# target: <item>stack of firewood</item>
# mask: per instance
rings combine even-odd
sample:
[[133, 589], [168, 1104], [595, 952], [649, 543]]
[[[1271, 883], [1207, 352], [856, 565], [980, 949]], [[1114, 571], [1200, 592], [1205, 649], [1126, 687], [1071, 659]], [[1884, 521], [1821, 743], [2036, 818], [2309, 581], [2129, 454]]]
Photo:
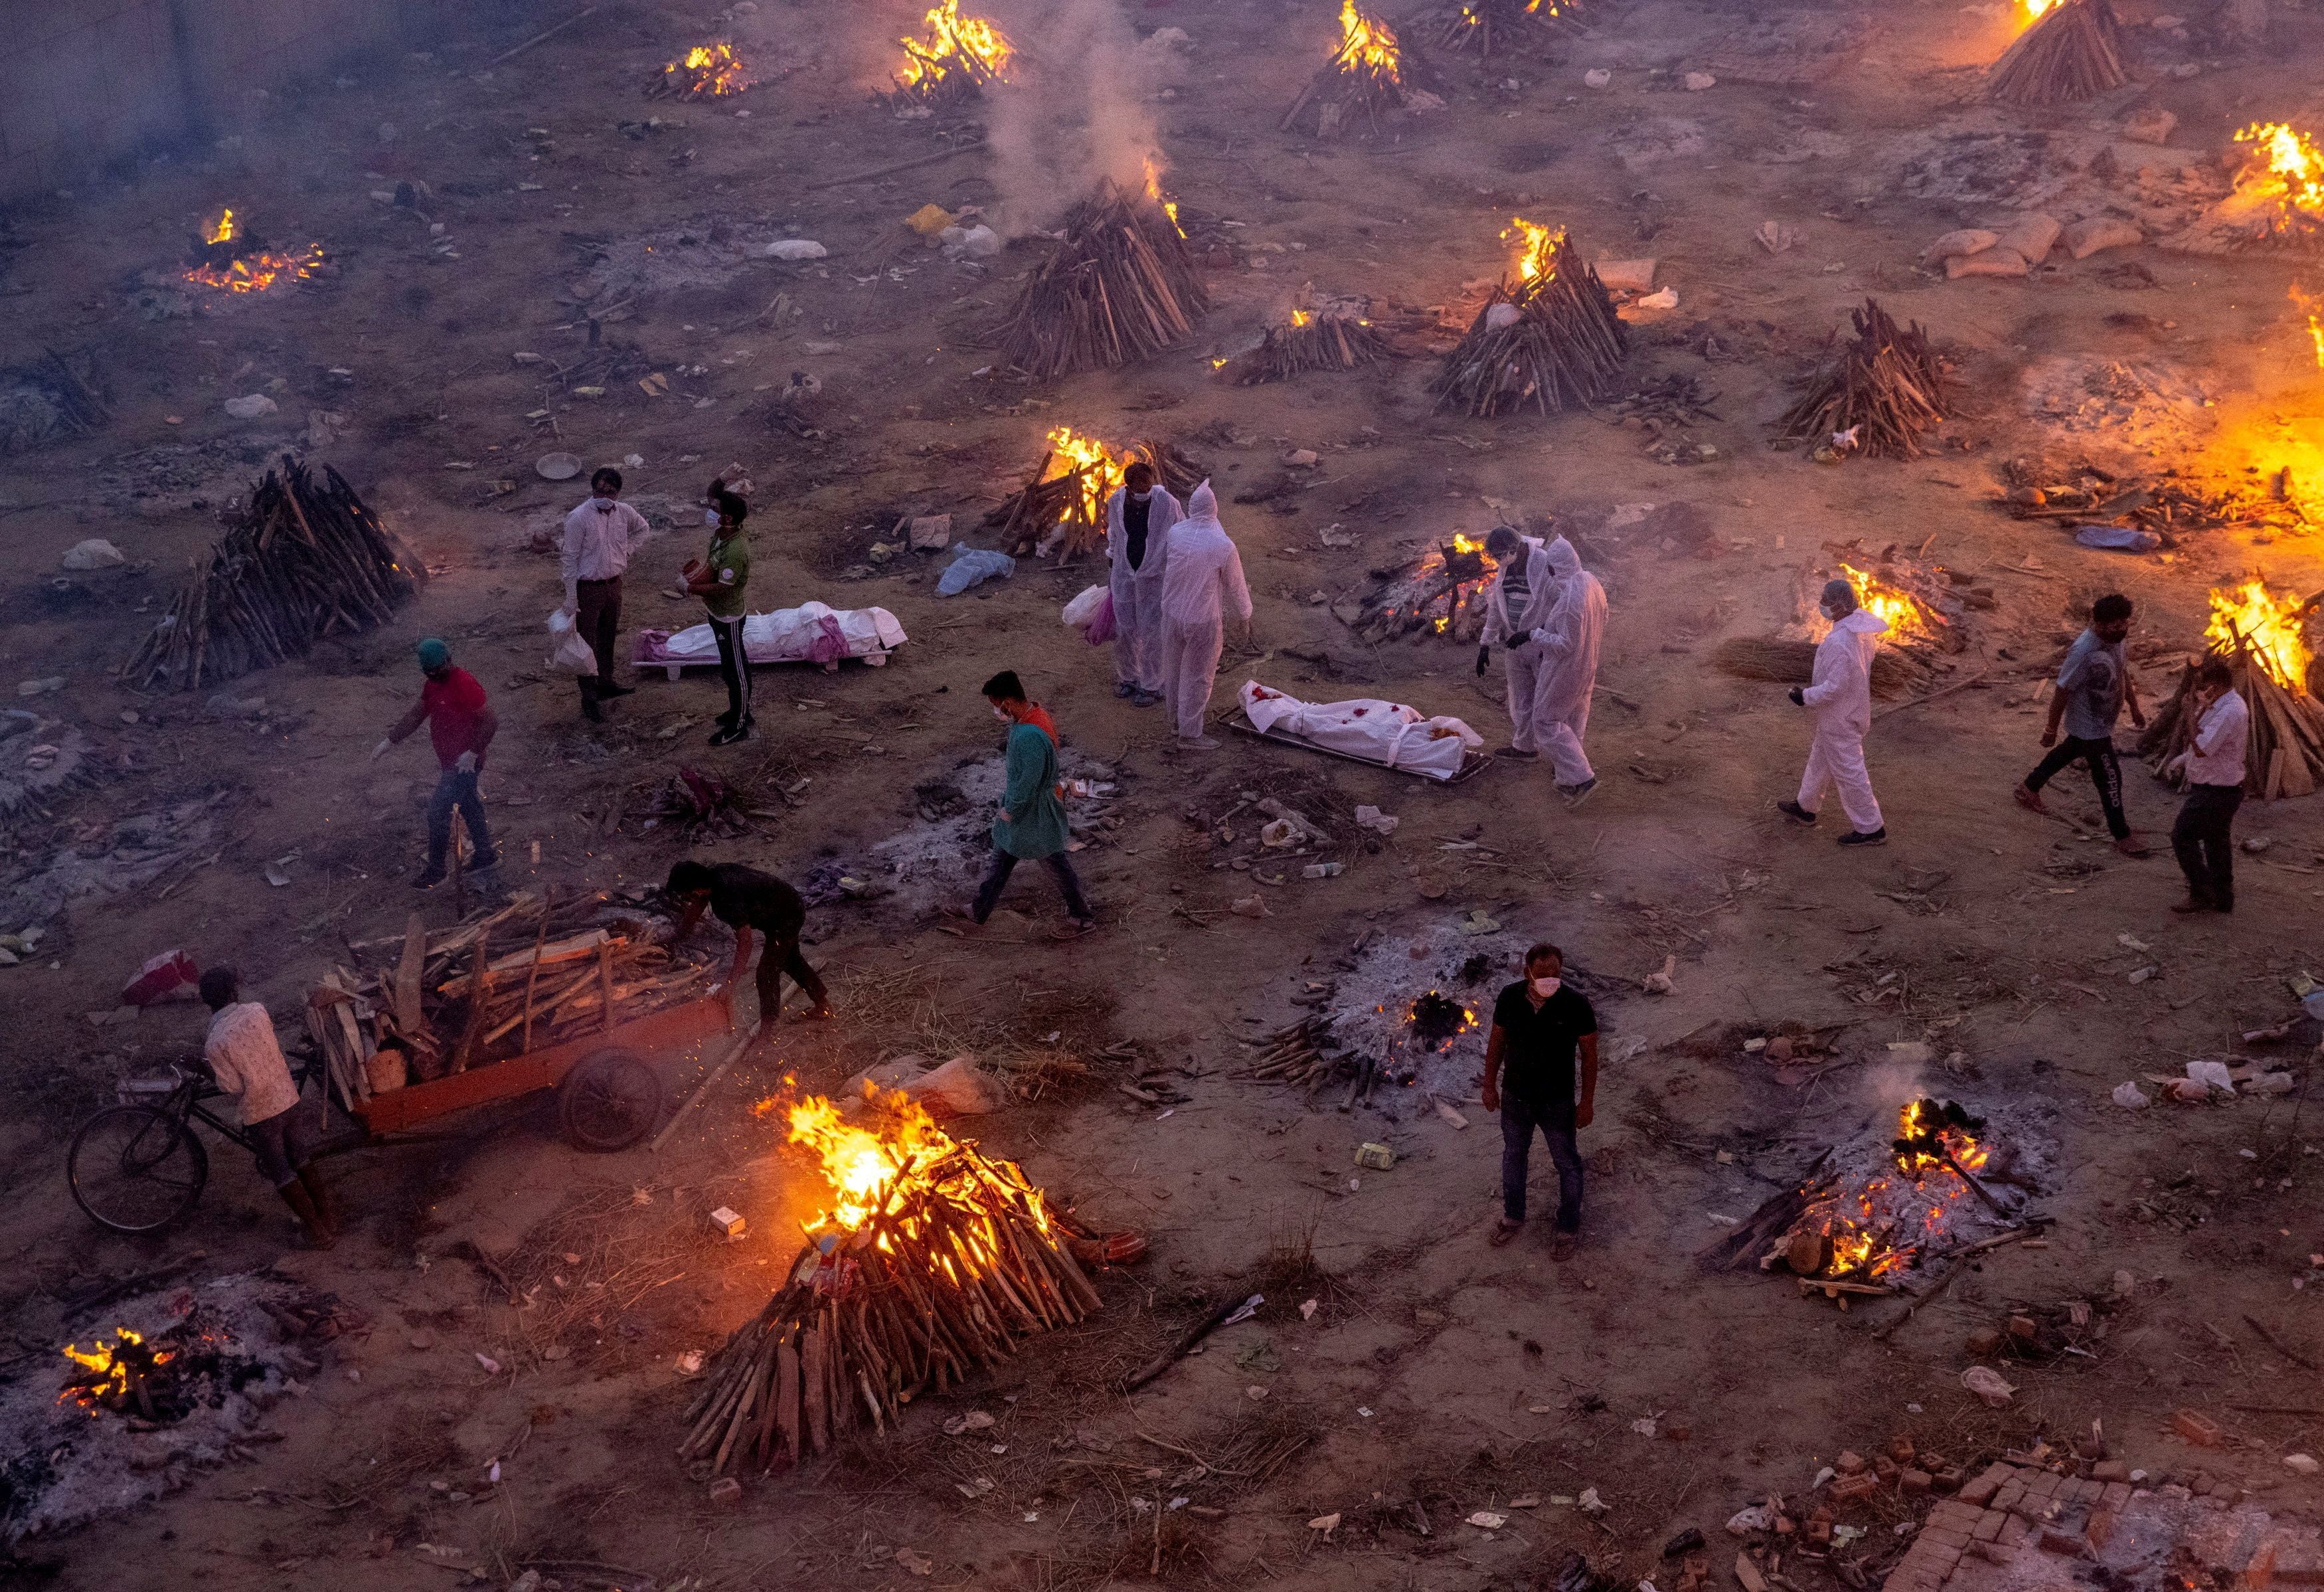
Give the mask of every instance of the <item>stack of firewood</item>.
[[1996, 99], [2020, 106], [2043, 106], [2086, 100], [2122, 86], [2127, 79], [2120, 57], [2121, 25], [2109, 0], [2061, 0], [2047, 14], [2024, 32], [1990, 69], [1987, 91]]
[[[2324, 778], [2324, 708], [2303, 687], [2293, 689], [2278, 680], [2257, 651], [2239, 638], [2225, 649], [2214, 649], [2227, 659], [2235, 675], [2234, 688], [2247, 707], [2249, 717], [2245, 791], [2255, 799], [2268, 800], [2310, 795]], [[2155, 715], [2141, 740], [2140, 748], [2158, 774], [2191, 744], [2200, 718], [2193, 698], [2198, 666], [2189, 663], [2172, 699]]]
[[1628, 333], [1593, 266], [1582, 260], [1570, 238], [1561, 235], [1551, 246], [1537, 274], [1515, 285], [1503, 279], [1432, 382], [1440, 410], [1455, 407], [1471, 415], [1488, 416], [1530, 407], [1545, 415], [1591, 401], [1619, 371], [1628, 353]]
[[1263, 1051], [1240, 1076], [1319, 1088], [1350, 1063], [1333, 1038], [1331, 1019], [1318, 1013], [1277, 1031], [1262, 1041], [1243, 1041]]
[[[1065, 532], [1056, 556], [1062, 560], [1080, 556], [1099, 547], [1106, 532], [1104, 504], [1119, 481], [1103, 459], [1076, 466], [1067, 459], [1061, 473], [1049, 475], [1053, 465], [1061, 462], [1055, 449], [1046, 453], [1023, 486], [986, 514], [982, 524], [995, 534], [997, 546], [1014, 556], [1025, 556], [1062, 525]], [[1167, 441], [1134, 443], [1113, 464], [1118, 469], [1140, 461], [1155, 467], [1160, 486], [1182, 502], [1206, 477], [1184, 451]]]
[[728, 1337], [686, 1417], [691, 1428], [678, 1454], [721, 1476], [748, 1463], [765, 1470], [796, 1467], [805, 1451], [822, 1454], [851, 1429], [866, 1422], [882, 1435], [905, 1405], [925, 1393], [940, 1393], [1010, 1359], [1026, 1338], [1081, 1321], [1101, 1308], [1101, 1296], [1065, 1246], [1065, 1233], [1015, 1163], [987, 1159], [968, 1144], [949, 1144], [926, 1167], [907, 1164], [876, 1197], [877, 1212], [858, 1229], [804, 1246], [782, 1287], [760, 1313]]
[[1924, 330], [1916, 321], [1903, 329], [1872, 299], [1851, 314], [1856, 335], [1838, 358], [1819, 373], [1807, 392], [1776, 422], [1778, 440], [1890, 458], [1917, 458], [1921, 435], [1944, 421], [1945, 375]]
[[1208, 296], [1187, 242], [1158, 199], [1122, 189], [1109, 178], [1066, 215], [1061, 245], [1032, 273], [999, 333], [1005, 364], [1043, 381], [1082, 370], [1116, 367], [1148, 357], [1191, 337], [1194, 319], [1209, 309]]
[[78, 436], [97, 430], [111, 418], [108, 405], [90, 380], [52, 349], [44, 349], [38, 357], [20, 366], [0, 367], [0, 393], [14, 389], [0, 401], [0, 455], [14, 452], [60, 436]]
[[1487, 61], [1509, 52], [1539, 48], [1554, 40], [1557, 23], [1577, 23], [1583, 0], [1456, 0], [1421, 18], [1420, 24], [1430, 45], [1448, 52], [1474, 54]]
[[1296, 316], [1291, 325], [1267, 328], [1260, 346], [1230, 361], [1220, 373], [1233, 384], [1248, 386], [1285, 380], [1312, 371], [1339, 371], [1398, 356], [1395, 346], [1367, 319], [1334, 315]]
[[1383, 116], [1407, 105], [1420, 63], [1404, 49], [1395, 31], [1377, 18], [1359, 11], [1353, 0], [1342, 0], [1342, 41], [1304, 88], [1282, 118], [1280, 129], [1329, 139], [1358, 133], [1378, 133]]
[[303, 463], [286, 454], [281, 471], [271, 470], [251, 493], [246, 505], [158, 625], [120, 670], [121, 679], [143, 690], [162, 683], [189, 690], [302, 655], [322, 636], [355, 633], [388, 623], [426, 578], [418, 560], [380, 521], [334, 468], [325, 466], [325, 481], [318, 485]]

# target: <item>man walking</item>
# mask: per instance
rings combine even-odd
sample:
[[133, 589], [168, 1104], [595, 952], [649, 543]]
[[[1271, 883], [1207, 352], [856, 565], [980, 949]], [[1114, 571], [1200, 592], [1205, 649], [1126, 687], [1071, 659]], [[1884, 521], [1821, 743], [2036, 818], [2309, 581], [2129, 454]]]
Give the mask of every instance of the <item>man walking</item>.
[[445, 880], [452, 814], [456, 808], [466, 824], [474, 850], [471, 866], [481, 873], [498, 864], [483, 807], [479, 782], [486, 753], [500, 723], [483, 687], [469, 672], [452, 664], [448, 644], [438, 638], [420, 642], [416, 653], [426, 678], [419, 701], [373, 749], [374, 762], [427, 722], [439, 763], [439, 778], [427, 811], [429, 857], [425, 869], [413, 882], [416, 888], [429, 889]]
[[1578, 806], [1595, 790], [1597, 781], [1583, 748], [1608, 607], [1601, 582], [1582, 569], [1575, 551], [1562, 534], [1549, 542], [1545, 556], [1557, 583], [1557, 601], [1547, 626], [1536, 633], [1546, 655], [1536, 682], [1536, 731], [1552, 763], [1554, 778], [1569, 808]]
[[726, 489], [723, 481], [713, 481], [704, 514], [712, 537], [705, 560], [687, 563], [683, 572], [688, 593], [703, 599], [717, 648], [721, 671], [729, 697], [729, 708], [715, 720], [720, 727], [710, 735], [710, 744], [722, 746], [749, 738], [753, 727], [752, 670], [743, 644], [751, 555], [744, 523], [750, 511], [746, 500]]
[[2116, 717], [2126, 705], [2135, 727], [2147, 724], [2123, 649], [2131, 626], [2134, 604], [2119, 593], [2098, 597], [2091, 608], [2090, 624], [2069, 650], [2058, 675], [2041, 745], [2052, 749], [2013, 793], [2018, 804], [2040, 814], [2049, 812], [2040, 793], [2043, 786], [2070, 763], [2080, 760], [2087, 765], [2116, 849], [2127, 856], [2146, 856], [2150, 849], [2135, 838], [2125, 810], [2120, 764], [2113, 739]]
[[337, 1240], [338, 1223], [336, 1208], [311, 1160], [321, 1137], [321, 1105], [302, 1101], [264, 1005], [240, 1000], [237, 976], [229, 968], [213, 967], [200, 975], [198, 992], [213, 1014], [204, 1041], [204, 1066], [229, 1100], [254, 1147], [258, 1166], [300, 1221], [309, 1247], [328, 1250]]
[[1497, 999], [1487, 1046], [1481, 1095], [1484, 1109], [1501, 1114], [1503, 1132], [1502, 1181], [1503, 1213], [1489, 1237], [1495, 1246], [1506, 1245], [1525, 1224], [1530, 1143], [1536, 1128], [1544, 1134], [1559, 1177], [1560, 1199], [1551, 1252], [1555, 1260], [1569, 1257], [1577, 1244], [1583, 1201], [1583, 1170], [1577, 1132], [1592, 1122], [1599, 1064], [1598, 1023], [1589, 1000], [1562, 984], [1563, 953], [1554, 945], [1536, 944], [1526, 953], [1523, 979], [1504, 986]]
[[1489, 532], [1486, 549], [1499, 570], [1486, 595], [1486, 620], [1477, 653], [1476, 674], [1482, 679], [1493, 646], [1502, 648], [1508, 708], [1512, 727], [1511, 743], [1499, 753], [1503, 756], [1529, 761], [1538, 757], [1543, 725], [1537, 699], [1547, 658], [1544, 647], [1533, 638], [1547, 625], [1557, 602], [1558, 584], [1541, 541], [1501, 524]]
[[1019, 861], [1039, 860], [1056, 877], [1068, 912], [1068, 930], [1077, 935], [1093, 930], [1096, 923], [1067, 852], [1067, 819], [1058, 790], [1056, 730], [1047, 713], [1028, 700], [1025, 688], [1014, 671], [1004, 671], [986, 681], [982, 690], [996, 717], [1008, 723], [1003, 795], [991, 831], [994, 848], [988, 872], [968, 912], [947, 907], [946, 916], [967, 916], [980, 926], [988, 921]]
[[637, 510], [618, 501], [623, 480], [618, 470], [604, 467], [592, 475], [592, 496], [568, 514], [564, 523], [560, 551], [560, 572], [566, 594], [565, 611], [576, 617], [577, 633], [596, 654], [598, 674], [580, 679], [583, 715], [593, 723], [602, 720], [601, 701], [631, 694], [634, 688], [617, 684], [613, 674], [622, 606], [622, 580], [636, 547], [652, 532]]
[[2188, 898], [2172, 909], [2181, 914], [2234, 912], [2232, 821], [2243, 801], [2249, 729], [2249, 708], [2233, 688], [2233, 673], [2226, 660], [2210, 656], [2199, 668], [2194, 694], [2198, 725], [2190, 746], [2165, 768], [2184, 772], [2187, 793], [2172, 827], [2172, 847], [2188, 883]]
[[1179, 747], [1213, 749], [1218, 742], [1203, 732], [1224, 640], [1224, 606], [1231, 602], [1247, 641], [1253, 608], [1238, 551], [1219, 521], [1214, 493], [1206, 480], [1189, 496], [1188, 517], [1172, 528], [1162, 593], [1162, 670], [1164, 687]]
[[1852, 830], [1839, 838], [1841, 846], [1877, 846], [1886, 841], [1884, 819], [1870, 782], [1864, 754], [1864, 739], [1870, 727], [1870, 671], [1886, 622], [1859, 607], [1851, 584], [1842, 578], [1828, 581], [1820, 598], [1820, 610], [1831, 627], [1814, 653], [1812, 684], [1789, 690], [1790, 700], [1812, 711], [1815, 717], [1812, 742], [1797, 800], [1777, 802], [1778, 810], [1794, 822], [1812, 826], [1826, 796], [1835, 784]]
[[1123, 472], [1123, 485], [1109, 496], [1106, 507], [1109, 582], [1115, 626], [1114, 660], [1117, 675], [1115, 695], [1140, 707], [1150, 706], [1161, 697], [1161, 600], [1170, 529], [1185, 516], [1176, 497], [1157, 486], [1154, 467], [1141, 461], [1130, 464]]
[[706, 909], [733, 930], [736, 946], [728, 975], [709, 992], [728, 1006], [731, 1023], [732, 991], [750, 960], [754, 934], [765, 937], [756, 976], [761, 1034], [771, 1033], [782, 1004], [781, 980], [787, 973], [813, 1003], [805, 1018], [825, 1019], [833, 1016], [825, 984], [799, 950], [807, 908], [798, 891], [778, 877], [741, 864], [707, 865], [689, 860], [674, 864], [666, 884], [665, 896], [684, 913], [671, 943], [675, 945], [691, 934]]

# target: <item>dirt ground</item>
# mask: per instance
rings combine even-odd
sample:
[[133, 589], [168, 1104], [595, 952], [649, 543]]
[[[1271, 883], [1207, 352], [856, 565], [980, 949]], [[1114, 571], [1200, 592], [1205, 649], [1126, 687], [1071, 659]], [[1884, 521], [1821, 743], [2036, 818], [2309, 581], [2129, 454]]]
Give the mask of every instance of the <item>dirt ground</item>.
[[[2058, 651], [2097, 594], [2136, 602], [2143, 691], [2166, 695], [2213, 586], [2255, 569], [2301, 592], [2324, 586], [2311, 538], [2213, 530], [2142, 558], [1996, 512], [2017, 456], [2238, 479], [2288, 466], [2314, 491], [2318, 380], [2286, 260], [2134, 251], [2027, 278], [1950, 282], [1914, 263], [1936, 233], [2005, 212], [2041, 184], [1994, 173], [2047, 136], [2054, 144], [2159, 104], [2178, 115], [2174, 143], [2212, 161], [2237, 126], [2310, 106], [2324, 15], [2280, 6], [2264, 51], [2218, 42], [2206, 8], [2153, 28], [2154, 0], [2128, 0], [2139, 83], [2090, 107], [2008, 113], [1976, 92], [2015, 24], [2000, 7], [1637, 1], [1548, 59], [1446, 66], [1442, 107], [1372, 143], [1318, 144], [1274, 129], [1333, 36], [1318, 4], [1150, 0], [1120, 10], [1139, 34], [1184, 30], [1176, 67], [1116, 81], [1157, 124], [1170, 188], [1231, 254], [1208, 276], [1215, 304], [1188, 347], [1046, 389], [995, 378], [978, 338], [1038, 240], [977, 270], [898, 248], [896, 228], [922, 204], [994, 203], [976, 152], [890, 178], [821, 186], [935, 152], [954, 124], [896, 118], [868, 97], [913, 8], [763, 1], [723, 23], [675, 6], [611, 5], [503, 66], [487, 63], [564, 13], [487, 7], [432, 55], [374, 60], [277, 97], [249, 133], [22, 208], [0, 232], [1, 358], [87, 355], [115, 416], [104, 430], [0, 461], [0, 680], [65, 678], [22, 705], [79, 730], [96, 778], [10, 826], [4, 895], [178, 813], [190, 839], [164, 870], [81, 869], [124, 887], [44, 912], [47, 939], [1, 970], [12, 1104], [0, 1126], [1, 1378], [50, 1376], [59, 1346], [110, 1324], [67, 1300], [202, 1250], [197, 1277], [264, 1267], [331, 1291], [370, 1319], [274, 1411], [279, 1438], [153, 1505], [16, 1545], [0, 1580], [125, 1590], [504, 1583], [530, 1564], [566, 1586], [1083, 1587], [1162, 1583], [1434, 1590], [1530, 1584], [1578, 1548], [1618, 1582], [1671, 1576], [1660, 1546], [1900, 1433], [1965, 1464], [2102, 1422], [2114, 1452], [2156, 1471], [2241, 1482], [2273, 1506], [2312, 1510], [2314, 1485], [2279, 1463], [2324, 1439], [2312, 1029], [2270, 1049], [2238, 1037], [2298, 1014], [2286, 981], [2316, 968], [2324, 843], [2316, 800], [2246, 806], [2233, 919], [2178, 920], [2168, 849], [2143, 862], [2107, 846], [2079, 772], [2052, 786], [2053, 821], [2015, 810]], [[169, 1005], [115, 1023], [116, 992], [146, 956], [230, 963], [286, 1032], [339, 943], [401, 929], [429, 784], [420, 742], [365, 761], [411, 698], [422, 635], [448, 638], [503, 718], [486, 789], [512, 882], [565, 890], [658, 881], [685, 847], [632, 823], [644, 791], [682, 762], [745, 784], [778, 814], [705, 850], [798, 878], [921, 821], [913, 788], [997, 755], [977, 685], [1012, 666], [1054, 709], [1073, 754], [1119, 782], [1111, 826], [1083, 831], [1084, 875], [1103, 921], [1058, 942], [1037, 870], [984, 934], [955, 936], [908, 892], [816, 912], [808, 954], [832, 981], [842, 1022], [782, 1025], [659, 1153], [579, 1154], [523, 1108], [331, 1163], [355, 1229], [334, 1252], [290, 1249], [290, 1227], [230, 1145], [198, 1211], [166, 1238], [101, 1234], [70, 1205], [61, 1147], [114, 1085], [198, 1045], [196, 1009]], [[1013, 578], [939, 599], [935, 563], [868, 555], [897, 515], [952, 512], [960, 540], [1039, 457], [1048, 426], [1176, 441], [1219, 483], [1258, 602], [1254, 644], [1220, 674], [1223, 706], [1246, 677], [1315, 698], [1379, 694], [1464, 717], [1498, 744], [1499, 671], [1460, 642], [1366, 643], [1333, 616], [1454, 530], [1480, 533], [1506, 514], [1596, 526], [1618, 504], [1687, 502], [1713, 533], [1692, 550], [1603, 530], [1589, 542], [1612, 606], [1591, 748], [1603, 787], [1577, 811], [1524, 765], [1449, 787], [1238, 739], [1185, 755], [1056, 620], [1088, 571], [1021, 561]], [[750, 1106], [901, 1052], [1086, 1055], [1120, 1040], [1165, 1068], [1182, 1103], [1066, 1078], [974, 1125], [989, 1149], [1100, 1226], [1149, 1235], [1143, 1265], [1104, 1274], [1107, 1308], [868, 1445], [715, 1504], [675, 1458], [689, 1350], [710, 1350], [770, 1293], [818, 1188]], [[1367, 930], [1447, 943], [1477, 911], [1565, 948], [1606, 1054], [1583, 1244], [1554, 1263], [1540, 1218], [1502, 1250], [1495, 1126], [1466, 1088], [1466, 1131], [1390, 1088], [1356, 1110], [1240, 1076], [1241, 1042], [1306, 1014], [1294, 998]], [[1240, 390], [1209, 372], [1288, 307], [1294, 289], [1367, 294], [1463, 323], [1504, 262], [1511, 213], [1573, 228], [1585, 250], [1654, 255], [1680, 307], [1635, 328], [1629, 374], [1702, 375], [1715, 458], [1664, 464], [1612, 413], [1470, 422], [1432, 414], [1425, 358]], [[756, 481], [754, 606], [880, 604], [912, 638], [886, 667], [761, 677], [757, 739], [705, 745], [715, 680], [644, 681], [601, 728], [543, 663], [554, 556], [527, 551], [579, 496], [532, 473], [559, 447], [630, 467], [630, 495], [666, 529], [632, 570], [627, 625], [689, 623], [687, 605], [654, 594], [695, 551], [696, 494], [729, 460]], [[1846, 1313], [1756, 1269], [1707, 1273], [1692, 1262], [1827, 1146], [1881, 1139], [1917, 1092], [2035, 1122], [2057, 1142], [2047, 1240], [1997, 1250], [1891, 1335], [1878, 1300]], [[216, 516], [320, 411], [332, 463], [422, 551], [432, 578], [394, 626], [193, 694], [137, 696], [113, 673], [164, 605]], [[1849, 854], [1781, 823], [1807, 741], [1780, 689], [1717, 673], [1717, 643], [1796, 619], [1833, 546], [1916, 551], [1990, 584], [1998, 601], [1942, 680], [1961, 690], [1882, 718], [1869, 754], [1892, 843]], [[1826, 338], [1868, 293], [1932, 332], [1959, 374], [1960, 402], [1920, 460], [1836, 467], [1766, 445]], [[290, 292], [149, 315], [143, 276], [226, 204], [324, 243], [332, 273]], [[2006, 1365], [2015, 1400], [1990, 1411], [1965, 1390], [1966, 1335], [2015, 1311], [2121, 1295], [2088, 1353]], [[1322, 818], [1340, 876], [1256, 886], [1214, 825], [1260, 790]], [[2296, 1093], [2129, 1114], [2108, 1095], [2197, 1058], [2289, 1059]], [[715, 32], [769, 63], [766, 85], [708, 106], [650, 101], [636, 87], [659, 62]], [[1870, 1528], [1831, 1561], [1792, 1561], [1800, 1591], [1877, 1581], [1914, 1512], [1892, 1489], [1841, 1518]], [[1255, 1318], [1128, 1397], [1118, 1380], [1229, 1293], [1264, 1292]], [[2149, 374], [2098, 419], [2042, 407], [2057, 374], [2128, 366]], [[1839, 1027], [1838, 1063], [1772, 1067], [1743, 1043], [1782, 1026]], [[819, 439], [766, 417], [769, 391], [806, 370], [823, 381]], [[591, 384], [576, 297], [627, 303]], [[2159, 841], [2176, 799], [2132, 764], [2132, 820]], [[85, 536], [114, 541], [129, 566], [67, 576], [60, 554]], [[2167, 1429], [2192, 1407], [2228, 1431], [2197, 1451]], [[829, 257], [787, 264], [748, 252], [787, 234]], [[1733, 42], [1775, 34], [1837, 42], [1755, 56]], [[1401, 820], [1369, 840], [1342, 815], [1370, 803]], [[750, 1236], [714, 1239], [702, 1214], [728, 1204]], [[260, 391], [280, 412], [254, 423], [226, 399]], [[1360, 1143], [1396, 1150], [1391, 1170], [1352, 1164]], [[1780, 254], [1752, 241], [1767, 219], [1797, 240]], [[374, 197], [423, 180], [424, 211]]]

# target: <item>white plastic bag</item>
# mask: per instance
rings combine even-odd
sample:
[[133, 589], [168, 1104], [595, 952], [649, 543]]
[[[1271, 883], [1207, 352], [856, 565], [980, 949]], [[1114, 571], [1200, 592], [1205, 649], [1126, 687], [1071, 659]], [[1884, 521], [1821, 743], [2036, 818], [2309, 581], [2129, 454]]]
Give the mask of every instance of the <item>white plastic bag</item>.
[[1093, 585], [1086, 588], [1065, 606], [1062, 612], [1062, 622], [1068, 628], [1084, 629], [1093, 620], [1110, 588], [1103, 585]]
[[2121, 1108], [2135, 1110], [2146, 1108], [2151, 1103], [2150, 1097], [2132, 1081], [2126, 1081], [2116, 1088], [2112, 1094], [2113, 1102]]
[[597, 659], [588, 643], [577, 634], [575, 616], [560, 607], [549, 615], [548, 627], [552, 641], [551, 667], [579, 676], [595, 676], [598, 671]]

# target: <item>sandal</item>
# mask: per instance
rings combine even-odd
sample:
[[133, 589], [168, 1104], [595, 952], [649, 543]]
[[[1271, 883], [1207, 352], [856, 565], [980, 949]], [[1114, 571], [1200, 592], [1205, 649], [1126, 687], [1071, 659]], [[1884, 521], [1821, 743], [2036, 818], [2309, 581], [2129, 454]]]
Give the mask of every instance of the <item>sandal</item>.
[[1506, 1245], [1522, 1230], [1523, 1223], [1511, 1223], [1505, 1217], [1498, 1220], [1493, 1230], [1489, 1236], [1489, 1243], [1495, 1247]]

